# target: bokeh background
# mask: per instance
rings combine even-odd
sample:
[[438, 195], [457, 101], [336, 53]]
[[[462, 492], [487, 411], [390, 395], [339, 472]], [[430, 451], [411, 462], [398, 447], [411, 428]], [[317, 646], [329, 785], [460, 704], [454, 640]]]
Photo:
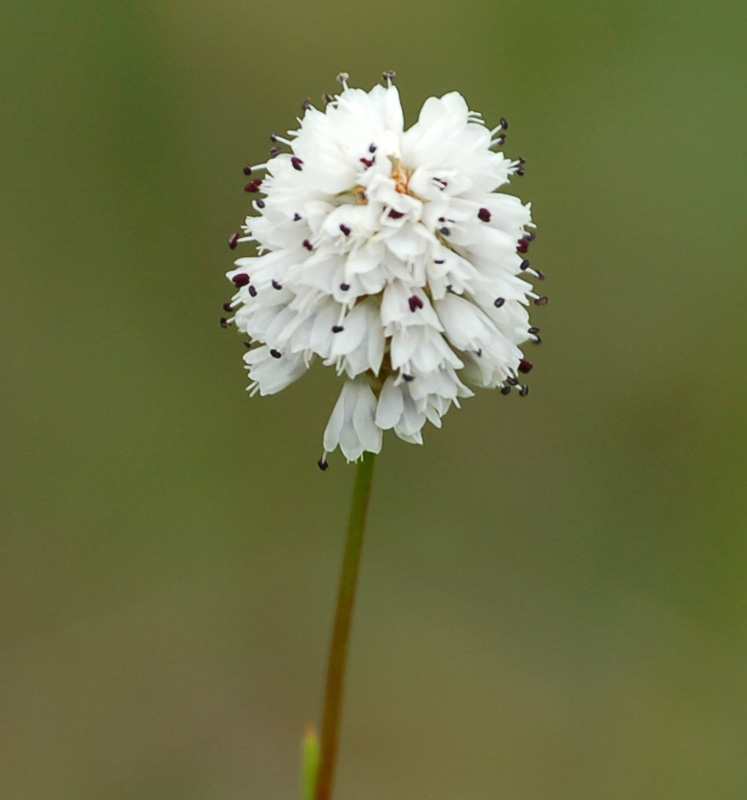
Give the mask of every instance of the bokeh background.
[[217, 326], [232, 258], [225, 241], [249, 209], [241, 167], [265, 157], [269, 133], [293, 128], [303, 98], [334, 90], [340, 69], [366, 89], [394, 68], [410, 123], [425, 98], [458, 88], [491, 125], [509, 118], [508, 155], [527, 157], [528, 171], [511, 189], [533, 205], [538, 231], [531, 260], [546, 272], [550, 304], [532, 315], [546, 341], [529, 355], [535, 363], [529, 399], [482, 391], [417, 448], [388, 437], [378, 464], [353, 641], [337, 796], [341, 800], [494, 800], [743, 799], [747, 794], [747, 588], [745, 436], [745, 239], [745, 5], [737, 2], [396, 2], [155, 2], [6, 2], [0, 6], [2, 371], [2, 521], [0, 571], [0, 796], [5, 800], [285, 800], [298, 797], [298, 747], [305, 724], [318, 720], [325, 657], [353, 472], [337, 454], [327, 474], [317, 470], [321, 434], [337, 394], [336, 379], [321, 368], [276, 398], [247, 398], [240, 336]]

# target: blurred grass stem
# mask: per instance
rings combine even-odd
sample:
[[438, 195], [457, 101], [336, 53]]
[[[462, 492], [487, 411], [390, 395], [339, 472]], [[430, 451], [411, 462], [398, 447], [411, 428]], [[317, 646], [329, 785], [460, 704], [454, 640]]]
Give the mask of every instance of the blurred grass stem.
[[331, 800], [338, 745], [347, 655], [360, 560], [372, 483], [375, 454], [366, 451], [357, 465], [351, 510], [337, 601], [332, 639], [329, 654], [321, 735], [321, 747], [319, 769], [316, 785], [315, 800]]

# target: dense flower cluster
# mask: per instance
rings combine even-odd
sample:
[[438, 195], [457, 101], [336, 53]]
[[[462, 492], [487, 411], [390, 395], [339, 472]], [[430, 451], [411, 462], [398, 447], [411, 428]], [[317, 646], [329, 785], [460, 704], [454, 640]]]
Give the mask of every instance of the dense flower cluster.
[[326, 468], [326, 455], [339, 446], [347, 460], [357, 460], [364, 451], [380, 452], [383, 431], [390, 429], [407, 442], [420, 443], [426, 419], [438, 427], [449, 408], [473, 393], [468, 385], [528, 393], [518, 376], [532, 369], [519, 347], [528, 340], [539, 341], [537, 328], [530, 327], [527, 305], [547, 302], [536, 294], [525, 276], [544, 277], [524, 258], [533, 236], [529, 205], [496, 190], [524, 170], [522, 159], [512, 161], [494, 149], [505, 143], [506, 120], [490, 131], [456, 91], [425, 102], [417, 122], [405, 132], [401, 103], [390, 72], [385, 74], [386, 85], [376, 85], [370, 92], [348, 87], [346, 74], [339, 76], [344, 90], [319, 111], [306, 101], [299, 129], [284, 138], [272, 136], [275, 146], [267, 163], [244, 169], [252, 177], [245, 190], [265, 196], [253, 202], [256, 212], [228, 242], [233, 249], [241, 242], [255, 242], [258, 255], [237, 259], [228, 276], [235, 288], [227, 321], [249, 336], [245, 357], [252, 393], [275, 394], [303, 375], [317, 356], [346, 379], [324, 434], [321, 467]]

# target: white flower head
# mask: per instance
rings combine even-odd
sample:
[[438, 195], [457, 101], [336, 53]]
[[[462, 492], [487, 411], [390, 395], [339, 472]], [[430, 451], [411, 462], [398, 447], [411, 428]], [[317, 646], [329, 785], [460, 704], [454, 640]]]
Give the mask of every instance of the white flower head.
[[393, 73], [384, 73], [385, 84], [368, 91], [348, 87], [345, 73], [338, 77], [344, 89], [320, 110], [306, 100], [299, 128], [283, 137], [273, 135], [269, 161], [243, 171], [252, 177], [245, 191], [265, 195], [252, 203], [256, 212], [228, 242], [232, 250], [241, 242], [255, 242], [257, 255], [237, 259], [228, 275], [236, 291], [226, 308], [233, 316], [221, 324], [233, 324], [248, 337], [246, 357], [251, 393], [274, 394], [300, 378], [318, 357], [345, 379], [324, 435], [324, 454], [318, 465], [325, 469], [327, 454], [339, 446], [347, 460], [357, 460], [364, 451], [380, 452], [383, 430], [392, 429], [402, 440], [420, 444], [426, 419], [440, 428], [442, 416], [462, 398], [473, 395], [469, 385], [529, 393], [519, 378], [532, 368], [519, 347], [527, 341], [539, 342], [538, 329], [529, 325], [528, 304], [545, 305], [526, 278], [544, 278], [524, 257], [534, 236], [529, 204], [497, 190], [525, 171], [523, 159], [510, 160], [499, 149], [505, 141], [506, 120], [490, 131], [457, 91], [426, 101], [415, 124], [406, 131], [398, 91], [392, 84]]

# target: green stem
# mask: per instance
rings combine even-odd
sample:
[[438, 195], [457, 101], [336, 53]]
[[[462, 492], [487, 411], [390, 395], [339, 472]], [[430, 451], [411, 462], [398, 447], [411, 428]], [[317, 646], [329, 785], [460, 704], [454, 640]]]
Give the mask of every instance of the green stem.
[[329, 654], [322, 727], [319, 769], [314, 800], [331, 800], [332, 789], [339, 737], [347, 655], [357, 580], [368, 506], [371, 491], [375, 454], [366, 451], [357, 466], [350, 517], [337, 601], [332, 639]]

